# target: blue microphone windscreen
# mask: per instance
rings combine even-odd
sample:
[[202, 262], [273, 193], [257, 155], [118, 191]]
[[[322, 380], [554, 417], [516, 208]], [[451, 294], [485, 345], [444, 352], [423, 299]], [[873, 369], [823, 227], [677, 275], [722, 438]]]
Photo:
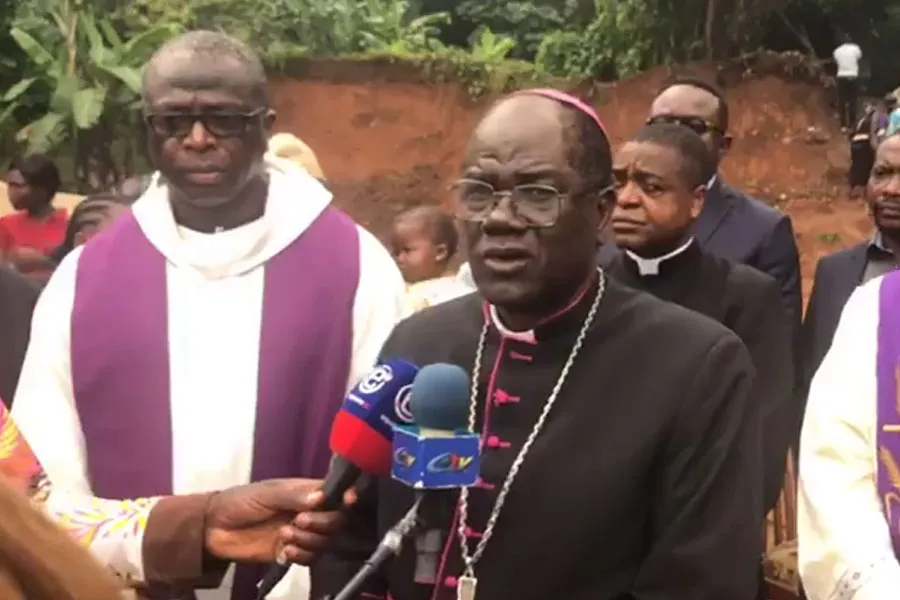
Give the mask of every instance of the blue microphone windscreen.
[[467, 372], [458, 366], [444, 363], [439, 363], [422, 367], [415, 377], [410, 394], [410, 411], [417, 426], [438, 430], [451, 431], [458, 429], [466, 429], [468, 425], [470, 382]]

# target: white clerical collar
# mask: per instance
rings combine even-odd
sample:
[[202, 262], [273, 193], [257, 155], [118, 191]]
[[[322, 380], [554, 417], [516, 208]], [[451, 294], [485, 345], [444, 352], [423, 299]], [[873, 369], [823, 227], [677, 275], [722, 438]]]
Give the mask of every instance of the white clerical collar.
[[[515, 331], [506, 326], [503, 322], [496, 307], [493, 304], [485, 303], [487, 315], [493, 325], [503, 338], [510, 339], [531, 344], [536, 344], [538, 340], [536, 332], [534, 328], [526, 331]], [[538, 325], [539, 326], [553, 322], [564, 315], [568, 313], [580, 303], [591, 288], [595, 280], [592, 277], [572, 299], [568, 304], [550, 316], [542, 320]], [[598, 268], [598, 272], [602, 275], [602, 271]]]
[[495, 306], [490, 304], [488, 308], [490, 318], [494, 326], [503, 337], [527, 343], [533, 344], [537, 343], [535, 331], [532, 329], [525, 331], [514, 331], [510, 329], [503, 323]]
[[660, 266], [663, 262], [681, 254], [692, 244], [694, 238], [689, 238], [684, 244], [675, 250], [659, 257], [649, 258], [641, 257], [629, 250], [624, 251], [629, 258], [634, 261], [641, 276], [654, 275], [658, 275]]

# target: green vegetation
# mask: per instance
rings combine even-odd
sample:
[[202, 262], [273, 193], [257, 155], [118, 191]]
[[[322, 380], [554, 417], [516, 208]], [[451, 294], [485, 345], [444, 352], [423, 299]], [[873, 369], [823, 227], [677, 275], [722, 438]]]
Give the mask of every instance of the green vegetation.
[[[900, 59], [891, 44], [900, 30], [900, 0], [684, 0], [675, 4], [667, 0], [273, 0], [133, 0], [0, 0], [0, 76], [8, 85], [0, 94], [0, 151], [6, 159], [18, 152], [42, 150], [66, 157], [71, 166], [70, 178], [82, 189], [101, 188], [140, 168], [139, 95], [141, 66], [152, 51], [167, 38], [187, 29], [202, 28], [224, 30], [257, 48], [270, 70], [293, 76], [316, 71], [315, 65], [324, 62], [392, 63], [405, 72], [415, 71], [425, 81], [459, 81], [474, 99], [498, 91], [536, 84], [576, 85], [585, 79], [613, 80], [653, 66], [703, 59], [724, 60], [764, 47], [779, 50], [799, 50], [811, 56], [829, 56], [841, 33], [850, 33], [868, 56], [876, 58], [874, 88], [895, 87], [892, 74], [900, 71]], [[878, 72], [889, 73], [878, 82]]]

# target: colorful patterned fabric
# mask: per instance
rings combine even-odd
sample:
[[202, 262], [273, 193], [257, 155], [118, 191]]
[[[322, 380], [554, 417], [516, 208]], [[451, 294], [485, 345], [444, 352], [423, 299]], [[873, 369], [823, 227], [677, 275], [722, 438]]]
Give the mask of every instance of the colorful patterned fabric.
[[11, 481], [45, 511], [58, 525], [94, 554], [98, 559], [126, 582], [135, 583], [141, 580], [140, 564], [142, 540], [149, 515], [158, 498], [144, 498], [133, 500], [107, 500], [94, 497], [54, 492], [42, 467], [5, 407], [0, 402], [0, 475]]
[[49, 491], [49, 485], [43, 469], [30, 447], [13, 421], [6, 407], [0, 402], [0, 474], [11, 482], [24, 493], [38, 501], [45, 500]]

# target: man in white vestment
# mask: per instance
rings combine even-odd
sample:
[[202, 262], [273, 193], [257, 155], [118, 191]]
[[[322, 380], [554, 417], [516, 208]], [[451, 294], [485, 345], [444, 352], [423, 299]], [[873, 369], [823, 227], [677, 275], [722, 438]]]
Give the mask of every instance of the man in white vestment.
[[[274, 115], [268, 104], [265, 73], [257, 56], [244, 45], [220, 33], [198, 31], [185, 34], [161, 47], [148, 63], [143, 82], [143, 110], [148, 130], [149, 152], [158, 174], [131, 211], [85, 246], [72, 252], [54, 273], [35, 309], [31, 338], [14, 403], [13, 417], [57, 490], [105, 498], [124, 499], [210, 492], [255, 481], [283, 477], [322, 477], [329, 466], [328, 430], [344, 393], [372, 366], [385, 339], [402, 315], [405, 285], [390, 255], [373, 236], [330, 205], [331, 194], [309, 174], [288, 161], [264, 156]], [[261, 569], [233, 568], [217, 590], [196, 592], [199, 599], [252, 600]], [[128, 579], [143, 580], [142, 528], [134, 529], [130, 548], [118, 548], [117, 572]], [[308, 594], [308, 571], [296, 566], [269, 598], [305, 598]], [[184, 597], [193, 590], [153, 590], [152, 598]]]
[[[798, 515], [798, 549], [800, 574], [808, 600], [883, 600], [900, 596], [900, 409], [900, 272], [894, 271], [857, 287], [845, 305], [831, 346], [813, 378], [809, 392], [800, 445]], [[878, 148], [867, 191], [881, 225], [900, 226], [900, 137], [887, 137]]]

